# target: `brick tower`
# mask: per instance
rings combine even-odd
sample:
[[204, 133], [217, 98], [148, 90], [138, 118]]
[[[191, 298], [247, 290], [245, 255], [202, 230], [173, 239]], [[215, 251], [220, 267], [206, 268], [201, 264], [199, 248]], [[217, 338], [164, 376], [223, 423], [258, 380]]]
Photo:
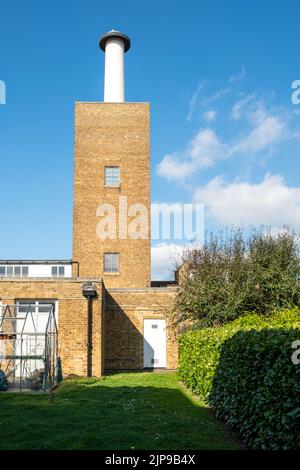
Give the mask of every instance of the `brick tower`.
[[[151, 286], [150, 255], [150, 140], [149, 103], [124, 103], [124, 54], [130, 47], [130, 39], [119, 31], [110, 31], [100, 41], [100, 47], [105, 53], [105, 75], [104, 102], [83, 103], [78, 101], [75, 105], [75, 142], [74, 187], [73, 254], [73, 261], [79, 262], [79, 272], [81, 277], [101, 277], [107, 287], [130, 288], [143, 288]], [[137, 222], [143, 212], [143, 230], [139, 233], [140, 226]], [[132, 234], [131, 223], [136, 230]]]

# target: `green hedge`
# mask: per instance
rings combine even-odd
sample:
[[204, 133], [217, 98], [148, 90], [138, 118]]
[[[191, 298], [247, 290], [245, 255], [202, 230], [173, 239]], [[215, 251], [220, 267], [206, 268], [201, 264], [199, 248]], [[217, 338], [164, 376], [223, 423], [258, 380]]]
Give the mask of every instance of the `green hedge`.
[[187, 332], [181, 335], [179, 342], [179, 376], [184, 383], [215, 409], [218, 415], [238, 430], [243, 440], [252, 448], [273, 449], [293, 448], [299, 446], [300, 434], [300, 367], [293, 364], [291, 360], [292, 350], [291, 345], [293, 340], [300, 339], [300, 309], [295, 309], [290, 311], [286, 310], [266, 318], [255, 315], [247, 315], [223, 327], [217, 328], [208, 328]]

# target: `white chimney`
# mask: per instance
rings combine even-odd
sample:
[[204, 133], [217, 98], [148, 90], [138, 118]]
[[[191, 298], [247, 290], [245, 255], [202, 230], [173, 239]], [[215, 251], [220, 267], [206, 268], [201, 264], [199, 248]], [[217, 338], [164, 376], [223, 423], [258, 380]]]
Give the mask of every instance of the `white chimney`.
[[104, 102], [125, 102], [124, 89], [124, 54], [130, 49], [130, 39], [124, 34], [118, 31], [112, 30], [104, 35], [100, 40], [99, 45], [101, 49], [105, 52], [105, 68], [104, 91]]

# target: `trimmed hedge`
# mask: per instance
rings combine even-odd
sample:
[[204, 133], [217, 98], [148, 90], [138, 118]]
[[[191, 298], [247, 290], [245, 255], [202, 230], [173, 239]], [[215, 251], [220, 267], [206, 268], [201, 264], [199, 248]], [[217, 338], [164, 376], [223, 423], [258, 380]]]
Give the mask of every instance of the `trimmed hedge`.
[[267, 449], [285, 449], [298, 447], [300, 439], [300, 366], [292, 363], [291, 358], [293, 351], [291, 345], [295, 339], [300, 339], [300, 309], [296, 309], [289, 311], [285, 310], [266, 318], [255, 315], [247, 315], [223, 327], [199, 329], [182, 334], [179, 340], [179, 376], [184, 383], [214, 408], [219, 416], [238, 430], [243, 440], [252, 448]]

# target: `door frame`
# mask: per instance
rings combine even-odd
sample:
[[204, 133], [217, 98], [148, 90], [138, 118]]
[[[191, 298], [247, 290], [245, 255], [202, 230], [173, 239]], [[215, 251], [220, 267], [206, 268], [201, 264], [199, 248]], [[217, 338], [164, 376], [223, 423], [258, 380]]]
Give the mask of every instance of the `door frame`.
[[[142, 355], [143, 361], [143, 368], [146, 369], [167, 369], [168, 356], [167, 339], [168, 338], [167, 333], [167, 322], [165, 317], [163, 316], [156, 317], [151, 315], [152, 316], [147, 316], [143, 317], [143, 353], [142, 351], [143, 357]], [[163, 320], [165, 323], [165, 366], [158, 366], [152, 365], [154, 366], [150, 367], [145, 366], [145, 321], [156, 321], [159, 320]]]

